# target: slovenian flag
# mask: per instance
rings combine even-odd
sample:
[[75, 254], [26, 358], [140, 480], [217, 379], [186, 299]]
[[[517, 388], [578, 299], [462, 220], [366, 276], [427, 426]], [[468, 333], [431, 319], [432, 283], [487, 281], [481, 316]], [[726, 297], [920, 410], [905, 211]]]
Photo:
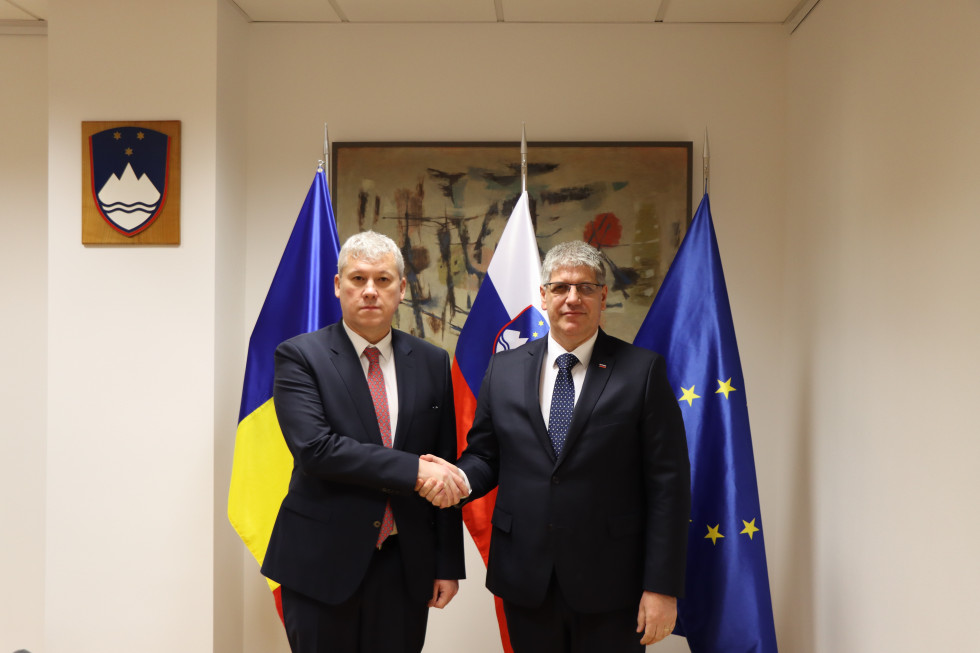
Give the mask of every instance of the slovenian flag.
[[[296, 335], [317, 330], [341, 319], [340, 304], [333, 291], [333, 280], [337, 271], [339, 240], [324, 172], [319, 168], [295, 224], [250, 339], [235, 447], [228, 505], [228, 519], [261, 567], [281, 502], [286, 494], [294, 461], [285, 443], [273, 406], [274, 351], [281, 342]], [[274, 595], [277, 610], [282, 619], [281, 597], [278, 584], [268, 580]]]
[[688, 546], [685, 598], [678, 601], [678, 619], [674, 633], [686, 637], [691, 653], [726, 653], [734, 651], [777, 653], [777, 648], [766, 560], [764, 527], [761, 514], [748, 414], [748, 402], [721, 260], [711, 217], [709, 199], [705, 194], [652, 306], [633, 343], [664, 355], [669, 379], [675, 389], [684, 421], [691, 463], [692, 507]]
[[[501, 235], [473, 305], [459, 336], [452, 368], [459, 452], [465, 450], [467, 434], [473, 422], [478, 392], [485, 372], [494, 353], [515, 347], [546, 335], [549, 329], [546, 316], [540, 312], [540, 258], [530, 215], [528, 196], [525, 190], [520, 197]], [[488, 560], [492, 515], [496, 494], [495, 489], [483, 498], [467, 503], [463, 509], [464, 521], [486, 564]], [[502, 603], [499, 598], [495, 598], [496, 608], [503, 646], [507, 653], [511, 652]]]

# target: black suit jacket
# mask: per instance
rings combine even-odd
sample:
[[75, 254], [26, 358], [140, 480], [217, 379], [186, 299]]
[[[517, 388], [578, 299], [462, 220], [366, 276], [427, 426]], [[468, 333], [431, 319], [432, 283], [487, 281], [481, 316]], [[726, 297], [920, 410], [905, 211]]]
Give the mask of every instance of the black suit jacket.
[[393, 449], [384, 448], [364, 371], [341, 321], [321, 330], [286, 340], [275, 351], [274, 403], [282, 432], [295, 461], [288, 492], [281, 506], [263, 563], [262, 573], [286, 587], [331, 605], [348, 599], [362, 581], [373, 554], [387, 499], [391, 501], [410, 594], [423, 601], [431, 598], [434, 579], [455, 579], [464, 577], [461, 518], [458, 510], [438, 510], [414, 493], [420, 453], [433, 453], [451, 461], [456, 455], [455, 417], [448, 353], [413, 336], [393, 329], [392, 342], [397, 380], [399, 406]]
[[554, 570], [565, 599], [574, 610], [593, 613], [637, 606], [642, 589], [680, 597], [683, 592], [690, 499], [690, 475], [686, 440], [679, 406], [666, 377], [663, 357], [613, 338], [600, 329], [561, 456], [556, 459], [541, 413], [539, 396], [540, 374], [549, 339], [542, 338], [516, 349], [494, 355], [483, 380], [466, 449], [458, 463], [468, 476], [476, 498], [497, 487], [487, 574], [487, 588], [504, 599], [530, 608], [540, 605]]

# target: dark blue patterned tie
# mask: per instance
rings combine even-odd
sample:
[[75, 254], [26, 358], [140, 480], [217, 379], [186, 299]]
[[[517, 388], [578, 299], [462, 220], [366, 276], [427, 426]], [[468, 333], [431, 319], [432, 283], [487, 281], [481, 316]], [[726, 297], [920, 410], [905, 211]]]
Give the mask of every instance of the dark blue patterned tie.
[[555, 382], [550, 409], [548, 431], [556, 456], [560, 456], [568, 432], [573, 412], [575, 396], [574, 383], [571, 376], [571, 369], [580, 361], [572, 354], [566, 353], [557, 357], [556, 362], [559, 369]]

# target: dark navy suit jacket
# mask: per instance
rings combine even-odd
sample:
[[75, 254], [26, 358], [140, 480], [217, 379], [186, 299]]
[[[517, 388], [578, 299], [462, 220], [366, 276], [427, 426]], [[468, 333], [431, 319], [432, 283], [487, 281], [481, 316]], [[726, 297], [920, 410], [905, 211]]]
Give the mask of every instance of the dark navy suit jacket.
[[690, 471], [684, 427], [677, 400], [667, 381], [664, 360], [657, 354], [613, 338], [600, 329], [561, 456], [555, 457], [541, 413], [539, 394], [540, 374], [549, 339], [541, 338], [516, 349], [494, 355], [483, 380], [466, 449], [457, 464], [467, 475], [476, 498], [498, 487], [494, 512], [486, 584], [496, 596], [525, 607], [540, 606], [554, 571], [567, 603], [578, 612], [599, 612], [636, 607], [643, 589], [679, 597], [683, 594], [690, 499]]
[[289, 490], [281, 506], [263, 563], [262, 573], [286, 587], [331, 605], [347, 600], [359, 586], [371, 561], [387, 499], [391, 501], [410, 594], [422, 601], [431, 598], [434, 580], [463, 578], [464, 569], [460, 510], [438, 510], [414, 493], [419, 454], [432, 453], [451, 461], [456, 457], [456, 433], [449, 357], [444, 350], [395, 329], [392, 336], [399, 404], [393, 449], [384, 448], [364, 371], [341, 321], [321, 330], [286, 340], [275, 352], [274, 404], [279, 422], [294, 463]]

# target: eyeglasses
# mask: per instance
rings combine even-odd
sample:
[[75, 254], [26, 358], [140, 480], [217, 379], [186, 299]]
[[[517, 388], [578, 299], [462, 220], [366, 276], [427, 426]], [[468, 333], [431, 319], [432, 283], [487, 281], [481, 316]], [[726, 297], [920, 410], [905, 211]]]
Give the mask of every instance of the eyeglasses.
[[553, 282], [541, 284], [550, 291], [553, 295], [560, 296], [564, 296], [569, 293], [571, 287], [575, 287], [579, 296], [584, 297], [592, 297], [604, 287], [604, 284], [600, 284], [587, 282], [579, 283]]

